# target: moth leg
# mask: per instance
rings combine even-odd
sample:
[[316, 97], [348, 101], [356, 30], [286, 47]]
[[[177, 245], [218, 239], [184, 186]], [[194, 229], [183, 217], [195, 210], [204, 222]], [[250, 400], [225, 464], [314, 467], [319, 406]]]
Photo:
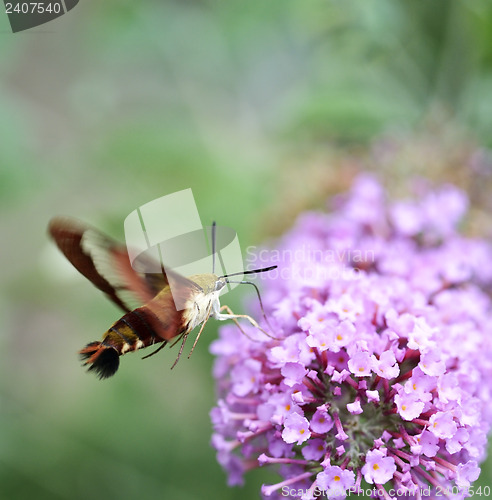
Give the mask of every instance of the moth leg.
[[156, 354], [167, 345], [167, 341], [163, 341], [161, 345], [153, 352], [143, 357], [142, 360], [146, 359]]
[[182, 333], [178, 335], [176, 340], [171, 344], [170, 345], [169, 347], [172, 348], [181, 340], [184, 334], [185, 333]]
[[241, 326], [239, 322], [236, 318], [232, 317], [222, 318], [224, 319], [230, 319], [234, 322], [241, 332], [244, 335], [250, 340], [254, 342], [259, 342], [259, 340], [253, 338], [248, 334], [246, 332]]
[[220, 311], [227, 310], [227, 314], [220, 313], [215, 315], [217, 320], [224, 320], [231, 319], [237, 324], [240, 329], [247, 337], [251, 339], [244, 331], [240, 326], [237, 320], [238, 318], [242, 318], [248, 320], [252, 326], [253, 326], [269, 337], [273, 339], [278, 340], [278, 339], [267, 332], [262, 328], [258, 324], [251, 316], [247, 315], [234, 314], [228, 305], [224, 305], [220, 307]]
[[188, 360], [190, 358], [194, 349], [209, 318], [210, 318], [212, 306], [212, 302], [211, 302], [208, 308], [206, 318], [202, 324], [202, 325], [198, 333], [191, 350], [188, 356]]
[[171, 367], [172, 370], [175, 367], [179, 360], [183, 351], [184, 345], [189, 334], [190, 333], [184, 333], [182, 337], [183, 339], [180, 348], [179, 352], [176, 359]]

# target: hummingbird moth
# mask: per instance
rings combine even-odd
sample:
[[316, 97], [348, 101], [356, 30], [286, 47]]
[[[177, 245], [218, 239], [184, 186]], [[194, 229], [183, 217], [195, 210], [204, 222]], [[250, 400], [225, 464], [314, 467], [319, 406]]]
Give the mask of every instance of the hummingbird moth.
[[[228, 282], [254, 285], [262, 312], [266, 319], [257, 285], [248, 281], [231, 281], [228, 277], [270, 271], [277, 266], [219, 276], [215, 272], [185, 277], [160, 265], [161, 273], [137, 272], [131, 264], [126, 247], [97, 230], [74, 219], [57, 217], [50, 222], [48, 231], [58, 247], [75, 268], [124, 311], [124, 315], [110, 326], [103, 336], [102, 340], [89, 343], [79, 353], [86, 366], [102, 380], [115, 374], [119, 366], [119, 357], [128, 352], [159, 344], [159, 348], [144, 359], [156, 353], [173, 340], [172, 346], [181, 341], [179, 352], [172, 368], [178, 362], [189, 334], [197, 327], [201, 326], [188, 357], [191, 355], [208, 319], [212, 317], [218, 320], [233, 320], [243, 332], [237, 319], [243, 318], [270, 337], [251, 316], [233, 313], [227, 305], [220, 306], [219, 295]], [[215, 268], [215, 222], [212, 226], [212, 250], [213, 268]], [[177, 296], [184, 305], [183, 310], [177, 310], [175, 303]], [[148, 262], [148, 269], [155, 269], [155, 262]], [[141, 305], [132, 307], [132, 299]]]

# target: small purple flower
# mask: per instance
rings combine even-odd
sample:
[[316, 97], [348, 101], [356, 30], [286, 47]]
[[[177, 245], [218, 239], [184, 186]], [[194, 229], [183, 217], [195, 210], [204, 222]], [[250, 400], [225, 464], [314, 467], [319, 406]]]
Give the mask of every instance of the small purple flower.
[[354, 415], [362, 414], [363, 410], [361, 406], [360, 400], [359, 399], [355, 401], [355, 402], [347, 404], [347, 408], [350, 413]]
[[284, 383], [290, 387], [291, 387], [298, 383], [302, 381], [302, 380], [306, 374], [307, 370], [302, 364], [298, 363], [291, 362], [287, 362], [281, 369], [281, 373], [284, 377]]
[[405, 393], [412, 394], [418, 400], [423, 402], [432, 401], [432, 396], [431, 392], [436, 388], [437, 380], [435, 377], [425, 375], [418, 365], [412, 372], [412, 375], [404, 386]]
[[421, 368], [422, 372], [426, 374], [426, 375], [435, 376], [443, 375], [445, 371], [445, 364], [441, 356], [440, 352], [432, 350], [432, 351], [423, 352], [421, 359], [418, 366]]
[[351, 372], [357, 377], [365, 377], [371, 375], [372, 361], [371, 357], [369, 353], [364, 351], [360, 351], [355, 353], [351, 358], [348, 363], [348, 367]]
[[304, 417], [296, 413], [293, 413], [286, 417], [284, 424], [284, 429], [282, 432], [282, 436], [283, 440], [287, 443], [295, 443], [300, 444], [309, 439], [311, 433], [309, 429], [309, 421]]
[[465, 488], [469, 486], [472, 482], [478, 479], [480, 473], [480, 469], [475, 461], [471, 460], [464, 464], [459, 464], [457, 467], [457, 480], [456, 480], [458, 487]]
[[379, 449], [368, 452], [366, 456], [366, 462], [361, 471], [366, 481], [371, 484], [384, 484], [394, 477], [393, 476], [396, 471], [395, 459], [391, 457], [387, 457], [385, 453]]
[[449, 438], [453, 437], [457, 430], [457, 425], [453, 418], [452, 414], [448, 412], [436, 412], [430, 417], [429, 422], [429, 430], [438, 438]]
[[439, 439], [433, 434], [427, 430], [424, 430], [421, 435], [416, 437], [418, 445], [414, 445], [420, 447], [415, 449], [417, 455], [422, 454], [430, 458], [434, 457], [439, 450]]
[[320, 434], [324, 434], [333, 428], [334, 423], [332, 418], [329, 414], [327, 410], [326, 405], [322, 405], [317, 408], [312, 417], [310, 423], [311, 428], [313, 432]]
[[380, 396], [379, 391], [375, 390], [366, 390], [365, 394], [369, 402], [379, 402], [380, 400]]
[[247, 359], [235, 366], [231, 372], [231, 379], [233, 383], [232, 391], [238, 396], [243, 396], [251, 392], [254, 392], [261, 382], [261, 364], [259, 361], [251, 359]]
[[322, 489], [329, 498], [337, 499], [360, 487], [363, 479], [377, 488], [377, 495], [388, 500], [390, 490], [406, 492], [411, 499], [423, 488], [466, 488], [479, 477], [479, 463], [485, 458], [488, 432], [492, 423], [492, 337], [491, 333], [492, 315], [492, 246], [485, 241], [464, 238], [455, 230], [468, 205], [462, 193], [449, 186], [394, 205], [386, 202], [384, 190], [372, 177], [362, 176], [348, 196], [338, 198], [332, 214], [303, 214], [295, 228], [281, 239], [268, 261], [266, 248], [261, 253], [261, 266], [278, 265], [277, 280], [264, 274], [263, 301], [270, 325], [260, 325], [274, 335], [274, 339], [245, 324], [246, 337], [233, 324], [222, 327], [210, 350], [217, 356], [214, 369], [219, 399], [211, 414], [214, 431], [212, 441], [219, 462], [228, 473], [230, 484], [241, 484], [244, 473], [254, 467], [276, 467], [283, 480], [262, 487], [263, 497], [282, 498], [283, 487], [303, 492], [297, 496], [306, 500], [316, 498]]
[[324, 456], [326, 449], [326, 444], [323, 439], [316, 438], [312, 438], [302, 449], [302, 453], [303, 457], [307, 460], [320, 460]]
[[425, 406], [425, 403], [417, 398], [413, 393], [408, 394], [403, 392], [401, 393], [397, 393], [394, 398], [397, 409], [401, 417], [405, 420], [410, 421], [420, 416]]
[[383, 352], [377, 360], [374, 356], [373, 359], [373, 369], [376, 374], [383, 378], [388, 379], [392, 379], [396, 378], [399, 374], [400, 370], [393, 352], [389, 350]]
[[337, 466], [329, 466], [319, 473], [318, 473], [316, 482], [319, 489], [323, 491], [327, 491], [336, 496], [344, 496], [348, 491], [351, 488], [355, 485], [355, 474], [349, 470], [344, 470]]

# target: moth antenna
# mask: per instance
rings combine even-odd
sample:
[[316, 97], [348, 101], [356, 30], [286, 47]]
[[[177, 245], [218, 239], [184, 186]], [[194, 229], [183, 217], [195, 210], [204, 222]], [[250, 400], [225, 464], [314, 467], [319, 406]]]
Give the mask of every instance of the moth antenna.
[[215, 274], [215, 260], [216, 240], [216, 223], [217, 222], [213, 221], [212, 226], [212, 257], [213, 261], [212, 262], [212, 273]]

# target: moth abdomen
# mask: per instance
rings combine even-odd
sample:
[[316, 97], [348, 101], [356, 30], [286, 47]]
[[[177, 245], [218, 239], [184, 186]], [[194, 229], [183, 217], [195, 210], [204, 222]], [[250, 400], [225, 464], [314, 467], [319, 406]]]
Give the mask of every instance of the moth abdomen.
[[150, 314], [145, 305], [127, 313], [113, 324], [105, 333], [102, 341], [98, 341], [92, 342], [79, 352], [85, 365], [89, 365], [89, 371], [94, 371], [100, 379], [108, 378], [113, 375], [117, 371], [119, 364], [119, 356], [131, 351], [135, 351], [161, 342], [168, 342], [161, 337], [157, 335], [152, 325], [155, 321], [154, 316]]

